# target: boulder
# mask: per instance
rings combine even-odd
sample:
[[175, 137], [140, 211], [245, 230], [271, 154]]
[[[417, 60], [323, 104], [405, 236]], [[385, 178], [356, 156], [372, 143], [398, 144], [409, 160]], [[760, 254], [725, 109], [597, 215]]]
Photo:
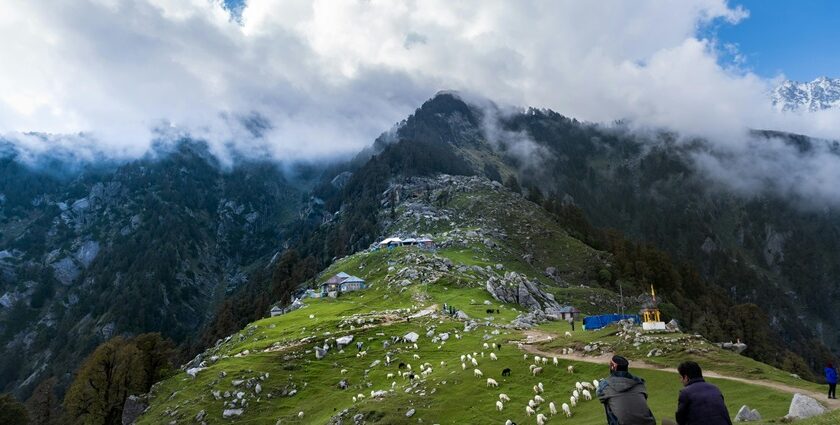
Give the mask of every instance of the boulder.
[[315, 353], [316, 359], [320, 360], [320, 359], [324, 358], [327, 354], [327, 350], [324, 349], [320, 347], [316, 346], [315, 349]]
[[224, 409], [223, 414], [223, 418], [239, 417], [240, 416], [244, 413], [244, 410], [240, 408], [236, 408], [238, 409]]
[[753, 409], [751, 410], [747, 405], [743, 405], [739, 410], [734, 419], [737, 422], [741, 422], [756, 421], [761, 420], [761, 417], [757, 410]]
[[803, 419], [823, 414], [829, 411], [815, 399], [811, 397], [802, 394], [796, 393], [791, 402], [788, 415], [786, 417], [790, 419]]
[[350, 344], [353, 340], [353, 335], [347, 335], [336, 339], [336, 343], [338, 348], [340, 349]]
[[145, 410], [148, 406], [148, 398], [144, 395], [139, 396], [131, 395], [126, 400], [123, 409], [122, 417], [121, 419], [122, 425], [130, 425], [134, 424], [136, 420]]
[[412, 408], [407, 411], [405, 415], [407, 417], [412, 417], [415, 413], [415, 409]]
[[420, 335], [415, 332], [409, 332], [403, 336], [403, 339], [408, 342], [414, 343], [418, 341], [419, 336]]

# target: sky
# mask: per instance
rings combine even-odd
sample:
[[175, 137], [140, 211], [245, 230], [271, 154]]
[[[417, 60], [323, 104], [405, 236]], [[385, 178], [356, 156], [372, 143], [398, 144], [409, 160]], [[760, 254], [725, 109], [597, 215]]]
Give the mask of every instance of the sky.
[[[351, 156], [404, 118], [440, 90], [454, 90], [506, 105], [548, 108], [580, 120], [602, 123], [622, 119], [641, 129], [670, 129], [686, 137], [706, 137], [721, 151], [737, 156], [752, 149], [743, 137], [748, 128], [766, 128], [840, 139], [840, 111], [785, 115], [772, 109], [767, 94], [784, 76], [807, 79], [829, 73], [839, 55], [832, 53], [836, 29], [826, 29], [837, 15], [827, 3], [793, 2], [702, 0], [505, 1], [391, 0], [248, 0], [244, 3], [219, 0], [42, 0], [5, 0], [0, 24], [0, 136], [31, 155], [61, 149], [73, 151], [78, 158], [108, 156], [125, 159], [145, 153], [154, 142], [189, 137], [205, 140], [221, 159], [235, 155], [290, 160]], [[834, 163], [828, 161], [822, 179], [834, 179]]]
[[741, 6], [749, 11], [749, 17], [734, 25], [714, 25], [711, 29], [722, 42], [734, 44], [737, 48], [743, 65], [765, 78], [772, 78], [781, 75], [796, 81], [810, 81], [818, 77], [840, 78], [840, 46], [837, 42], [840, 38], [840, 2], [833, 0], [806, 0], [798, 1], [776, 0], [734, 0], [732, 6]]

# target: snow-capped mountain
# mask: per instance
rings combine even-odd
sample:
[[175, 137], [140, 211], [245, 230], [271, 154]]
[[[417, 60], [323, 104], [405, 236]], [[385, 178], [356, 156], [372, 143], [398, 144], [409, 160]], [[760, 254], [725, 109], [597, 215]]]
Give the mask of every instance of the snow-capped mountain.
[[774, 89], [771, 94], [771, 98], [773, 105], [777, 110], [784, 111], [808, 111], [812, 112], [827, 109], [840, 108], [840, 79], [833, 79], [825, 77], [820, 77], [810, 82], [799, 82], [787, 80]]

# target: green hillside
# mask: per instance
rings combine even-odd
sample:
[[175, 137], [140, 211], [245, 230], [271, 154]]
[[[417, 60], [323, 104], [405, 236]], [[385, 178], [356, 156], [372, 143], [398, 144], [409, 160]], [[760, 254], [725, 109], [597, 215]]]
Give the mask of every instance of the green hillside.
[[[775, 420], [786, 414], [793, 390], [818, 391], [819, 387], [747, 358], [717, 348], [704, 338], [676, 333], [652, 337], [637, 347], [622, 345], [618, 327], [595, 332], [578, 329], [569, 337], [563, 335], [571, 329], [565, 322], [546, 322], [532, 328], [522, 323], [529, 315], [524, 305], [496, 301], [486, 288], [488, 282], [497, 282], [499, 288], [512, 287], [522, 281], [534, 282], [540, 289], [532, 295], [538, 298], [549, 292], [560, 304], [573, 303], [586, 313], [615, 312], [617, 294], [597, 286], [598, 271], [609, 268], [610, 256], [573, 239], [541, 209], [486, 179], [445, 177], [416, 180], [393, 186], [392, 206], [383, 205], [384, 235], [428, 234], [439, 246], [435, 252], [408, 247], [362, 251], [334, 262], [312, 285], [342, 271], [365, 279], [369, 288], [335, 298], [304, 299], [305, 306], [281, 316], [259, 320], [218, 343], [188, 365], [194, 377], [183, 371], [152, 387], [150, 409], [138, 419], [138, 424], [179, 423], [229, 423], [260, 424], [293, 423], [504, 423], [507, 418], [517, 423], [531, 423], [524, 410], [536, 384], [543, 382], [545, 403], [536, 410], [548, 415], [548, 402], [568, 403], [576, 382], [603, 378], [608, 372], [601, 353], [619, 349], [641, 367], [634, 371], [647, 380], [651, 407], [658, 419], [672, 416], [681, 382], [673, 371], [650, 368], [674, 367], [682, 358], [697, 358], [706, 369], [725, 376], [759, 378], [752, 382], [711, 378], [724, 392], [732, 415], [743, 403], [760, 411], [764, 418]], [[603, 409], [597, 401], [582, 401], [572, 409], [575, 424], [603, 424]], [[573, 356], [561, 356], [556, 367], [550, 359], [535, 377], [528, 372], [536, 351], [552, 358], [563, 349], [575, 348]], [[501, 392], [511, 397], [500, 413], [495, 405]], [[412, 332], [420, 335], [415, 343], [393, 340]], [[352, 335], [353, 341], [341, 350], [336, 345], [336, 339]], [[323, 359], [316, 359], [316, 347], [331, 345]], [[473, 355], [479, 365], [462, 364], [461, 355]], [[409, 364], [417, 379], [398, 376], [408, 370], [398, 365]], [[665, 351], [661, 357], [646, 357], [653, 347]], [[486, 378], [496, 379], [499, 388], [488, 388]], [[443, 306], [456, 308], [460, 313], [452, 317]], [[767, 381], [784, 385], [776, 389], [767, 387]], [[224, 419], [225, 408], [238, 414]], [[512, 369], [509, 377], [501, 376], [504, 368]], [[361, 357], [355, 343], [363, 342]], [[566, 421], [561, 415], [549, 422]], [[476, 378], [474, 368], [484, 372]], [[346, 390], [338, 387], [346, 379]]]

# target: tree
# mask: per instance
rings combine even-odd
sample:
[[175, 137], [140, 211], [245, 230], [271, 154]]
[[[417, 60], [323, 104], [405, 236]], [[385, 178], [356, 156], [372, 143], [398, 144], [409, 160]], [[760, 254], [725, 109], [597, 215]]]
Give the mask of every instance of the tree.
[[138, 350], [140, 355], [139, 362], [142, 369], [142, 374], [140, 383], [142, 392], [146, 392], [156, 382], [166, 377], [173, 369], [172, 359], [175, 357], [175, 344], [170, 340], [163, 338], [160, 333], [146, 333], [137, 336], [132, 339], [133, 343]]
[[6, 393], [0, 395], [0, 423], [5, 424], [15, 424], [26, 425], [30, 423], [24, 405], [10, 394]]
[[26, 402], [26, 407], [28, 411], [31, 425], [55, 425], [59, 424], [60, 413], [59, 412], [59, 401], [55, 393], [55, 388], [57, 381], [56, 377], [51, 377], [42, 381], [35, 389], [32, 394]]
[[122, 410], [126, 399], [130, 394], [143, 392], [142, 384], [144, 380], [141, 358], [142, 355], [135, 345], [121, 337], [116, 337], [99, 346], [84, 362], [80, 368], [64, 399], [64, 405], [69, 423], [83, 425], [117, 425], [121, 423]]

